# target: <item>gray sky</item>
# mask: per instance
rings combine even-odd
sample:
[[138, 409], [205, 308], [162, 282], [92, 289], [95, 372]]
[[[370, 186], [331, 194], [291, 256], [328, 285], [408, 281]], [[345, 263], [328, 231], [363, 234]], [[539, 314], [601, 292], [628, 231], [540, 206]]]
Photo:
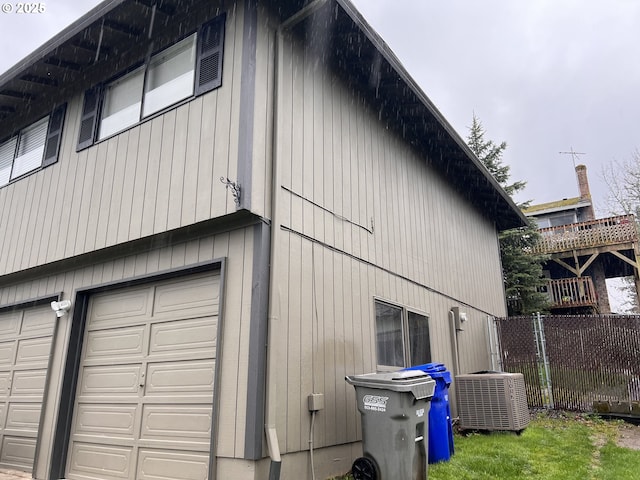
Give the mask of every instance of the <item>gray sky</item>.
[[[572, 149], [587, 153], [578, 159], [588, 166], [592, 192], [599, 214], [606, 213], [604, 201], [607, 191], [600, 177], [602, 165], [616, 159], [627, 159], [640, 143], [636, 137], [640, 116], [640, 2], [632, 0], [353, 0], [357, 7], [388, 44], [428, 96], [462, 137], [466, 138], [473, 113], [481, 120], [490, 140], [509, 143], [503, 161], [511, 166], [512, 180], [527, 180], [527, 188], [516, 200], [533, 199], [534, 204], [578, 195], [571, 156], [558, 153]], [[0, 13], [0, 71], [4, 71], [97, 4], [98, 0], [44, 0], [45, 12], [32, 14]], [[16, 3], [0, 0], [0, 4], [15, 7]]]

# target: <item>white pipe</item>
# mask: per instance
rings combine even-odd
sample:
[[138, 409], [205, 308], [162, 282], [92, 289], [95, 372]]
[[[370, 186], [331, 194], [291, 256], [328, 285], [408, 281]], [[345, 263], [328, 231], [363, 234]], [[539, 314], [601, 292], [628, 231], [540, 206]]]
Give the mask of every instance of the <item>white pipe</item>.
[[279, 317], [280, 293], [278, 289], [279, 269], [279, 245], [278, 238], [281, 228], [278, 212], [281, 182], [280, 180], [278, 130], [282, 108], [280, 104], [284, 60], [283, 59], [284, 32], [310, 15], [329, 0], [315, 0], [280, 24], [276, 31], [274, 84], [273, 96], [272, 157], [271, 228], [271, 256], [268, 331], [268, 356], [267, 360], [265, 429], [269, 454], [271, 461], [269, 480], [278, 480], [280, 476], [281, 460], [276, 424], [277, 410], [277, 386], [276, 373], [282, 366], [278, 359], [278, 349], [271, 340], [277, 337], [277, 325]]
[[455, 314], [451, 309], [449, 312], [449, 320], [452, 351], [453, 367], [453, 371], [454, 377], [460, 374], [460, 367], [459, 350], [457, 338], [458, 333], [456, 328], [455, 321]]

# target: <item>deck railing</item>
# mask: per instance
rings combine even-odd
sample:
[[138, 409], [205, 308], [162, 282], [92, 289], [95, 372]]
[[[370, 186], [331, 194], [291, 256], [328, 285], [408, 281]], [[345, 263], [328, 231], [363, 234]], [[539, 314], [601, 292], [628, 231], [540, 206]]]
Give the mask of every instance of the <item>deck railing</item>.
[[638, 236], [633, 215], [624, 215], [559, 226], [539, 229], [540, 239], [532, 249], [532, 253], [547, 254], [579, 249], [636, 242]]
[[596, 306], [597, 302], [596, 292], [591, 277], [581, 277], [577, 278], [567, 278], [552, 280], [548, 280], [548, 292], [552, 309], [579, 307], [587, 307]]

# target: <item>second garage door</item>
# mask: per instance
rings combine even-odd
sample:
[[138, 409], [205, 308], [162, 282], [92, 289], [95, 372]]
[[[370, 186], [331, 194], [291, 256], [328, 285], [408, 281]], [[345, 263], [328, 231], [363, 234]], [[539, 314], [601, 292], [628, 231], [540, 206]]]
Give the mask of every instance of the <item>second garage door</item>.
[[219, 275], [209, 273], [98, 294], [90, 300], [77, 389], [72, 430], [69, 445], [67, 479], [206, 480], [208, 475], [216, 355], [219, 294]]
[[49, 305], [0, 313], [0, 467], [28, 471], [32, 471], [40, 418], [40, 413], [44, 392], [53, 331], [56, 317]]

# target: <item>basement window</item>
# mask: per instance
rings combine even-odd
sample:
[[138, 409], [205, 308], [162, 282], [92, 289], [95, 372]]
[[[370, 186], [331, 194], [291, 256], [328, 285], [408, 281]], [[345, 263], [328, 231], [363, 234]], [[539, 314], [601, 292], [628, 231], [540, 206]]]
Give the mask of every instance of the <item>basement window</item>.
[[376, 343], [377, 365], [380, 370], [409, 367], [431, 362], [431, 354], [428, 317], [400, 306], [376, 300], [375, 304], [376, 324]]
[[145, 119], [185, 100], [207, 92], [221, 86], [223, 43], [225, 15], [221, 15], [204, 24], [198, 31], [150, 57], [144, 65], [109, 82], [100, 84], [85, 92], [77, 149], [78, 151], [137, 124]]
[[0, 143], [0, 187], [5, 186], [12, 181], [41, 168], [51, 165], [57, 161], [66, 105], [62, 105], [48, 115], [20, 130], [10, 138]]

